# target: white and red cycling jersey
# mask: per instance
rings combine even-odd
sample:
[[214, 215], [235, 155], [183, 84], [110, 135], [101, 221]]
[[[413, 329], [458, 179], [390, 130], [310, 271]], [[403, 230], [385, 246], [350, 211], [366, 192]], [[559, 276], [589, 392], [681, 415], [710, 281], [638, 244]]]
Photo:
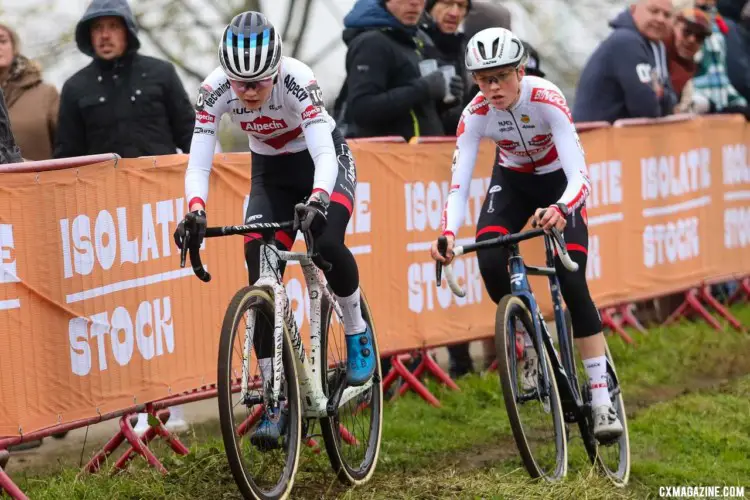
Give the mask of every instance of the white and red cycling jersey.
[[197, 200], [205, 206], [208, 194], [209, 176], [212, 166], [219, 123], [224, 114], [230, 114], [231, 121], [247, 133], [251, 152], [259, 155], [272, 156], [309, 151], [315, 166], [313, 190], [322, 190], [330, 195], [334, 189], [339, 168], [332, 135], [336, 123], [324, 108], [322, 94], [311, 69], [299, 60], [284, 56], [269, 100], [258, 110], [247, 109], [231, 87], [229, 81], [221, 67], [217, 67], [202, 83], [196, 105], [196, 119], [185, 180], [186, 196], [190, 205]]
[[457, 130], [457, 141], [453, 159], [451, 188], [446, 203], [444, 215], [444, 234], [449, 233], [455, 236], [464, 219], [470, 184], [481, 140], [490, 137], [497, 145], [497, 167], [533, 175], [542, 175], [562, 169], [567, 177], [567, 187], [559, 200], [571, 211], [583, 204], [590, 190], [590, 185], [583, 150], [573, 122], [572, 115], [559, 88], [546, 79], [526, 75], [520, 83], [520, 95], [517, 103], [507, 110], [500, 110], [492, 106], [480, 91], [475, 98], [463, 111]]

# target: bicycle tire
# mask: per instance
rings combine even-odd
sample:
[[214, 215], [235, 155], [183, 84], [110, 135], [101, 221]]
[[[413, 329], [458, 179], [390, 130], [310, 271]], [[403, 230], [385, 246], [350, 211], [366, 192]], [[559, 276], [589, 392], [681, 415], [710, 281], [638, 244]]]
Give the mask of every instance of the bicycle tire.
[[299, 384], [292, 346], [286, 326], [284, 330], [282, 360], [287, 386], [286, 398], [288, 411], [286, 436], [289, 453], [282, 476], [276, 486], [269, 491], [264, 491], [253, 479], [246, 469], [240, 454], [232, 397], [232, 351], [239, 321], [247, 310], [254, 308], [273, 320], [275, 308], [272, 291], [257, 287], [245, 287], [237, 292], [231, 300], [224, 317], [220, 336], [217, 386], [220, 425], [226, 453], [232, 474], [239, 489], [244, 498], [263, 500], [282, 500], [287, 498], [293, 487], [301, 450], [301, 409]]
[[[507, 325], [515, 318], [519, 318], [528, 332], [534, 332], [532, 317], [525, 303], [518, 296], [506, 295], [500, 301], [497, 308], [495, 327], [496, 354], [498, 361], [498, 372], [500, 379], [506, 408], [514, 438], [525, 468], [532, 478], [542, 478], [551, 482], [562, 480], [567, 475], [567, 440], [560, 396], [549, 355], [544, 347], [540, 349], [534, 347], [540, 360], [543, 356], [550, 377], [550, 407], [554, 426], [556, 455], [554, 472], [550, 475], [542, 471], [533, 455], [522, 424], [517, 405], [514, 388], [517, 384], [514, 365], [509, 358]], [[510, 354], [516, 356], [515, 346]], [[513, 332], [513, 347], [515, 345], [515, 332]]]
[[[341, 442], [339, 430], [339, 419], [335, 417], [320, 418], [322, 433], [330, 463], [340, 482], [346, 485], [360, 485], [366, 483], [372, 476], [376, 468], [382, 437], [382, 414], [383, 410], [382, 377], [377, 337], [370, 308], [363, 292], [361, 292], [360, 304], [364, 319], [373, 332], [373, 352], [376, 362], [376, 369], [373, 375], [372, 389], [369, 404], [371, 410], [370, 415], [369, 436], [363, 462], [358, 466], [349, 463], [343, 453], [342, 446], [350, 446]], [[321, 366], [328, 367], [328, 339], [329, 327], [332, 319], [333, 309], [330, 304], [324, 304], [321, 324], [325, 326], [325, 334], [321, 336]], [[324, 394], [329, 395], [327, 370], [321, 372], [321, 382]]]
[[[616, 442], [619, 447], [619, 457], [617, 470], [612, 470], [603, 461], [601, 454], [597, 453], [596, 458], [596, 463], [599, 468], [610, 481], [617, 487], [623, 487], [627, 486], [629, 479], [631, 463], [629, 436], [627, 418], [622, 393], [621, 386], [619, 392], [613, 399], [613, 403], [623, 427], [623, 432]], [[615, 365], [608, 345], [605, 345], [606, 354], [609, 366], [616, 375]]]

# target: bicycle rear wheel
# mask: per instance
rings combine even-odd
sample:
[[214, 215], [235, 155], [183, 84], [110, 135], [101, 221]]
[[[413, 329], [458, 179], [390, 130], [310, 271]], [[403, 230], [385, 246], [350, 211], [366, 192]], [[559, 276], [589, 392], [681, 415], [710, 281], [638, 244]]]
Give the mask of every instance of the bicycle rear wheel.
[[[518, 320], [529, 333], [534, 331], [532, 317], [524, 302], [518, 296], [506, 295], [498, 304], [495, 327], [496, 354], [499, 362], [498, 369], [505, 403], [514, 437], [524, 465], [531, 477], [554, 481], [563, 479], [567, 472], [567, 442], [561, 402], [553, 368], [548, 354], [544, 346], [533, 346], [537, 356], [536, 376], [519, 381], [518, 364], [520, 355], [516, 337], [516, 326]], [[541, 362], [546, 364], [549, 380], [543, 381]], [[546, 385], [546, 391], [540, 391], [542, 384]], [[546, 392], [546, 397], [541, 397], [539, 392]], [[546, 430], [542, 436], [537, 435]]]
[[[362, 292], [360, 304], [364, 319], [373, 334], [373, 354], [377, 363], [370, 388], [355, 398], [340, 406], [335, 416], [320, 419], [323, 437], [331, 465], [341, 482], [348, 485], [358, 485], [367, 482], [372, 476], [375, 470], [380, 450], [382, 429], [382, 380], [377, 337], [370, 308]], [[322, 323], [326, 333], [322, 335], [321, 344], [322, 366], [329, 368], [321, 374], [322, 389], [325, 395], [330, 397], [332, 391], [331, 382], [336, 379], [337, 374], [346, 373], [346, 350], [343, 327], [338, 321], [334, 321], [332, 304], [323, 303]]]
[[[301, 449], [301, 412], [299, 394], [299, 385], [292, 347], [288, 333], [285, 328], [282, 347], [282, 363], [283, 371], [281, 401], [281, 416], [285, 423], [281, 424], [283, 436], [278, 446], [262, 449], [251, 444], [249, 434], [257, 426], [269, 400], [270, 386], [263, 387], [262, 376], [251, 376], [252, 367], [258, 369], [257, 356], [245, 351], [246, 337], [252, 329], [256, 335], [261, 326], [267, 332], [273, 332], [274, 320], [274, 301], [272, 292], [261, 288], [247, 287], [237, 292], [231, 301], [224, 318], [219, 346], [218, 377], [217, 383], [220, 424], [227, 457], [233, 477], [244, 498], [253, 499], [274, 500], [287, 498], [293, 486]], [[232, 387], [240, 381], [243, 375], [243, 363], [246, 363], [248, 386], [247, 395], [233, 396]], [[273, 343], [273, 335], [268, 335], [267, 342]], [[246, 335], [237, 335], [239, 329]], [[252, 351], [254, 342], [248, 342]]]

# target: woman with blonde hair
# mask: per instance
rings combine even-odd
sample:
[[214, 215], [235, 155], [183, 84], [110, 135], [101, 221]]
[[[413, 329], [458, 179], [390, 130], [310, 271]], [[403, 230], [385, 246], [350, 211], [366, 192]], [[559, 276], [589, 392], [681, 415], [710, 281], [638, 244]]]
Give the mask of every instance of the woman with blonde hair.
[[43, 160], [52, 158], [52, 153], [57, 123], [59, 104], [59, 93], [54, 86], [43, 82], [40, 66], [20, 53], [20, 45], [17, 33], [7, 25], [0, 24], [0, 86], [4, 93], [10, 117], [11, 128], [24, 160]]

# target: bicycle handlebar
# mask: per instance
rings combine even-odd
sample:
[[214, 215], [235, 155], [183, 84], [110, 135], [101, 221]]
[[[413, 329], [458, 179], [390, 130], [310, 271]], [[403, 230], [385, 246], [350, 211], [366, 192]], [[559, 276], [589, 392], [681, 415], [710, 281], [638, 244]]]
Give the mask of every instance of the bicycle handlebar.
[[[533, 229], [528, 231], [505, 235], [472, 244], [455, 247], [453, 251], [455, 258], [481, 249], [502, 246], [507, 246], [543, 235], [551, 238], [563, 265], [567, 270], [574, 272], [578, 270], [578, 264], [571, 259], [566, 248], [563, 236], [557, 228], [552, 228], [549, 234], [542, 229]], [[466, 293], [456, 281], [452, 271], [452, 264], [444, 265], [440, 262], [436, 262], [436, 282], [438, 286], [442, 286], [441, 279], [441, 274], [444, 267], [447, 282], [453, 293], [460, 297], [464, 297]], [[446, 236], [439, 236], [438, 241], [438, 250], [443, 257], [447, 250], [447, 240]]]
[[[261, 233], [265, 240], [277, 231], [290, 229], [294, 231], [299, 230], [299, 220], [276, 223], [255, 223], [239, 225], [208, 227], [205, 234], [206, 238], [245, 234], [253, 232]], [[186, 254], [189, 254], [191, 266], [196, 276], [203, 282], [211, 281], [211, 275], [203, 266], [200, 256], [199, 247], [190, 244], [190, 231], [186, 230], [184, 240], [182, 244], [180, 259], [180, 267], [185, 268]], [[326, 272], [332, 270], [332, 265], [323, 259], [319, 253], [314, 253], [314, 240], [309, 231], [303, 233], [308, 251], [308, 255], [319, 268]]]

